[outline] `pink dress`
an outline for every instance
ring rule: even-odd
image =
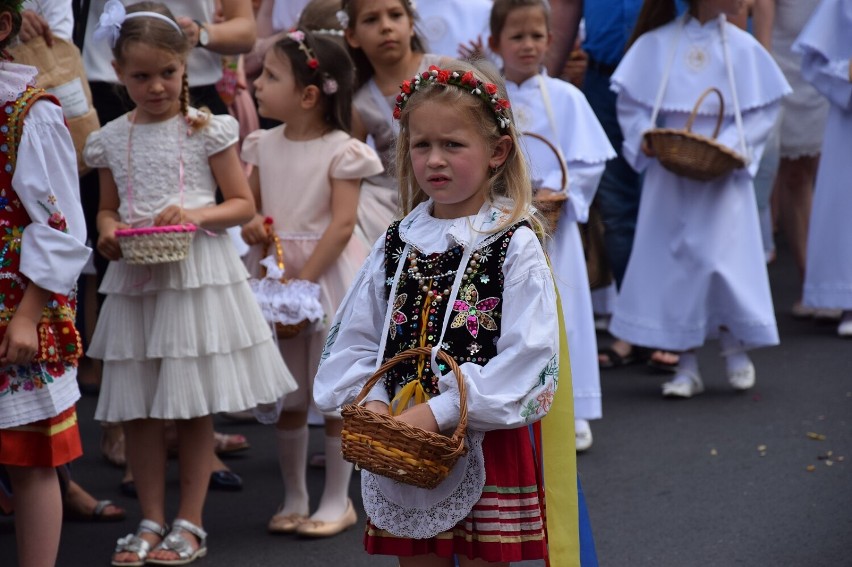
[[[274,219],[273,227],[281,241],[285,265],[285,274],[297,275],[307,262],[331,221],[332,179],[359,179],[380,173],[383,168],[378,156],[372,148],[338,129],[317,139],[305,141],[288,140],[284,134],[286,126],[282,125],[272,129],[255,131],[243,141],[242,160],[259,168],[262,213]],[[283,356],[299,385],[310,385],[318,366],[328,330],[328,324],[369,252],[361,235],[355,233],[336,262],[320,279],[321,299],[327,318],[311,329],[280,343]],[[307,409],[310,398],[309,387],[300,387],[299,391],[287,396],[284,409]],[[262,250],[252,250],[247,259],[249,270],[256,275],[259,270],[257,262],[262,256]]]

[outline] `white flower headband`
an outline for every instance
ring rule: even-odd
[[[286,37],[297,43],[299,49],[305,56],[307,65],[311,70],[318,71],[320,63],[313,50],[307,44],[304,32],[295,28],[287,33]],[[326,72],[322,72],[322,91],[327,95],[331,95],[337,92],[338,88],[338,83],[331,75]]]
[[[148,17],[162,20],[173,26],[178,32],[183,33],[181,27],[172,19],[165,15],[156,12],[148,11],[140,11],[127,13],[123,4],[118,0],[108,0],[104,6],[104,10],[99,19],[98,25],[92,37],[96,40],[108,39],[111,47],[114,47],[118,39],[124,20],[139,17]]]

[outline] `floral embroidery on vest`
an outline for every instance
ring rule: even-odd
[[[398,263],[405,262],[396,290],[383,360],[387,360],[400,352],[419,346],[434,347],[441,336],[441,330],[447,309],[451,309],[451,321],[445,332],[441,348],[453,356],[460,365],[469,361],[483,366],[497,354],[496,344],[499,339],[503,284],[503,266],[510,239],[521,222],[510,227],[473,252],[463,274],[459,293],[455,301],[449,302],[451,290],[465,250],[460,244],[442,253],[424,254],[412,246],[407,257],[403,257],[404,244],[399,233],[399,221],[387,230],[385,251],[386,293],[390,294]],[[418,379],[429,396],[438,395],[437,378],[431,371],[430,360],[422,358],[398,364],[386,374],[385,385],[389,396],[393,398],[396,388]],[[442,363],[439,368],[442,372],[447,370]]]
[[[0,202],[0,293],[0,340],[4,336],[9,322],[14,314],[29,282],[20,272],[21,241],[25,229],[31,222],[29,215],[12,187],[12,183],[17,157],[17,149],[23,129],[23,118],[36,100],[44,98],[58,104],[57,100],[40,89],[29,88],[16,101],[7,103],[0,115]],[[68,296],[53,294],[45,307],[37,327],[39,347],[32,364],[5,367],[0,375],[0,397],[43,388],[65,374],[68,369],[75,366],[82,353],[81,339],[74,325],[76,310],[76,289]],[[56,206],[56,199],[51,195],[46,201],[37,203],[48,215],[48,226],[63,232],[67,232],[66,218]]]

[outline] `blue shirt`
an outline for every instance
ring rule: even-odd
[[[627,42],[631,36],[643,4],[642,0],[584,0],[584,12],[586,38],[583,44],[583,48],[591,58],[601,63],[615,66],[621,59],[624,53]],[[683,0],[677,0],[678,13],[683,13],[687,3]]]

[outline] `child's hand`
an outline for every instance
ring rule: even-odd
[[[472,40],[467,44],[459,44],[458,49],[459,57],[462,59],[475,59],[484,57],[485,51],[485,47],[484,42],[481,36],[477,36],[474,40]]]
[[[163,210],[154,220],[154,225],[157,226],[192,224],[198,227],[202,227],[203,219],[199,209],[185,209],[177,205],[170,205]]]
[[[130,226],[124,223],[116,222],[110,229],[100,232],[97,244],[97,248],[101,255],[111,261],[118,261],[122,256],[121,248],[115,236],[115,230],[130,228]]]
[[[244,241],[250,245],[263,244],[267,244],[270,239],[264,224],[265,218],[263,215],[256,214],[253,219],[242,226],[241,234]]]
[[[406,410],[395,419],[421,429],[435,433],[440,432],[437,422],[428,404],[421,403]]]
[[[389,414],[390,410],[388,404],[377,400],[367,402],[364,406],[364,408],[369,411],[379,414]]]
[[[38,335],[36,323],[28,318],[13,316],[7,327],[5,335],[0,345],[0,365],[6,366],[11,365],[22,365],[30,363],[37,353],[38,345]]]

